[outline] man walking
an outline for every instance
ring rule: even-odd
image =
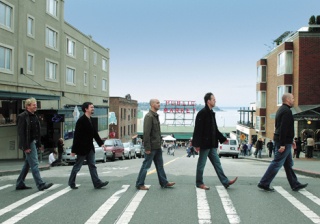
[[[30,98],[25,100],[25,111],[18,115],[18,129],[19,143],[19,147],[24,153],[26,158],[23,166],[19,176],[16,183],[16,190],[22,190],[31,189],[31,187],[26,186],[24,181],[30,167],[37,188],[41,191],[49,188],[54,184],[50,183],[46,183],[42,180],[38,166],[39,163],[37,150],[41,147],[40,124],[38,117],[35,113],[37,110],[37,104],[36,99]]]
[[[212,164],[217,174],[220,181],[226,189],[237,181],[237,177],[233,180],[230,181],[225,175],[223,171],[219,157],[217,153],[218,141],[221,143],[228,141],[219,131],[216,123],[215,114],[212,109],[215,105],[216,101],[214,95],[209,92],[204,97],[205,107],[199,111],[196,117],[195,126],[193,136],[192,144],[195,148],[199,155],[197,166],[196,179],[196,187],[207,190],[211,189],[203,183],[203,174],[205,165],[208,157]]]
[[[301,184],[298,180],[292,168],[293,164],[291,149],[293,141],[294,135],[294,121],[292,113],[290,109],[294,104],[294,99],[293,95],[289,93],[285,93],[282,97],[282,106],[280,106],[276,114],[275,123],[274,144],[275,142],[275,153],[273,161],[270,164],[264,175],[260,181],[258,185],[259,188],[268,191],[274,191],[270,184],[282,166],[284,167],[288,181],[293,191],[297,191],[306,187],[309,184]]]
[[[176,183],[172,182],[168,182],[164,169],[163,164],[162,152],[161,145],[161,136],[159,116],[157,112],[160,108],[160,103],[158,99],[150,99],[150,108],[149,112],[145,115],[143,127],[144,127],[143,132],[143,137],[145,152],[145,158],[142,164],[136,183],[136,188],[140,190],[149,190],[149,188],[145,186],[145,180],[148,170],[151,166],[153,160],[157,171],[159,183],[162,188],[171,187]]]
[[[269,153],[269,157],[271,158],[274,147],[274,145],[271,139],[267,144],[267,146]]]
[[[97,172],[97,168],[95,164],[95,152],[93,142],[93,137],[98,145],[103,147],[105,151],[106,150],[100,137],[98,133],[92,124],[91,117],[94,113],[94,105],[90,102],[85,102],[82,106],[82,110],[85,114],[79,118],[76,124],[74,136],[73,140],[72,153],[73,156],[77,155],[76,161],[74,165],[70,175],[68,185],[73,189],[78,189],[75,182],[77,173],[79,172],[85,159],[86,159],[89,170],[94,188],[99,189],[105,186],[110,182],[102,182],[99,178]]]

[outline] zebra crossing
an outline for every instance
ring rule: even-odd
[[[52,187],[44,191],[39,191],[24,197],[8,205],[0,204],[0,222],[5,224],[22,223],[26,217],[31,217],[35,211],[41,211],[45,206],[50,206],[53,201],[63,196],[68,197],[68,194],[73,190],[68,186],[61,184],[54,184]],[[137,213],[137,209],[143,205],[146,195],[150,194],[150,191],[127,191],[134,186],[126,185],[119,185],[118,189],[114,190],[113,194],[104,200],[102,204],[97,205],[96,210],[88,217],[84,223],[89,224],[105,223],[103,220],[123,196],[127,195],[125,205],[118,211],[117,218],[113,224],[121,224],[130,223],[132,219]],[[213,218],[215,214],[212,203],[207,197],[214,191],[218,196],[227,219],[224,223],[236,224],[241,223],[241,217],[248,215],[237,212],[235,200],[238,200],[232,197],[233,195],[229,194],[227,189],[222,186],[215,186],[214,190],[206,191],[195,187],[193,191],[196,197],[195,206],[197,210],[197,223],[202,224],[207,224],[214,223]],[[310,223],[320,223],[320,198],[307,190],[303,189],[298,192],[292,193],[279,186],[274,186],[275,192],[270,194],[278,194],[282,201],[287,202],[293,206],[297,211],[310,220]],[[9,192],[10,187],[15,187],[11,184],[0,186],[0,193],[2,196],[10,194],[14,194],[14,190]],[[31,205],[23,209],[18,209],[28,203]],[[312,210],[316,207],[318,208],[316,211]],[[1,219],[4,215],[6,219]],[[151,184],[147,186],[152,188]]]

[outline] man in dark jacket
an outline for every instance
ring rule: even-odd
[[[274,145],[271,139],[267,144],[267,147],[269,151],[269,157],[273,156],[272,155],[272,153],[274,149]]]
[[[216,101],[214,95],[211,93],[207,93],[204,97],[205,107],[199,111],[196,117],[195,126],[193,136],[192,144],[195,148],[198,153],[200,151],[197,165],[196,180],[196,186],[202,189],[209,190],[210,188],[204,184],[203,179],[203,173],[206,162],[208,157],[214,167],[215,170],[221,183],[227,188],[237,180],[237,176],[234,180],[229,181],[229,180],[225,175],[222,168],[218,154],[217,155],[218,141],[222,143],[228,140],[219,132],[216,122],[215,113],[211,110],[215,105]]]
[[[31,189],[31,187],[26,186],[24,182],[26,176],[30,167],[35,182],[37,186],[37,188],[41,191],[49,188],[54,184],[50,183],[45,183],[41,178],[38,166],[38,156],[37,149],[41,147],[40,124],[38,117],[35,113],[37,109],[37,104],[36,99],[30,98],[25,101],[25,106],[26,110],[18,115],[18,129],[19,143],[19,147],[24,153],[26,158],[23,166],[19,176],[16,183],[16,190],[20,190]]]
[[[92,181],[95,188],[99,189],[105,186],[110,182],[102,182],[99,178],[97,173],[97,169],[95,163],[95,151],[93,143],[93,138],[95,139],[98,145],[102,147],[106,150],[104,144],[95,128],[93,126],[91,119],[91,115],[94,114],[94,105],[90,102],[85,102],[82,106],[82,110],[85,114],[79,118],[76,124],[72,148],[72,154],[73,156],[77,155],[76,162],[74,165],[70,175],[68,185],[73,189],[78,189],[75,182],[77,173],[79,172],[85,159],[86,159],[89,169]]]
[[[289,93],[285,93],[282,97],[283,104],[278,110],[276,114],[275,123],[275,134],[274,132],[275,151],[274,160],[270,164],[264,175],[261,179],[258,185],[259,188],[268,191],[274,191],[270,184],[282,166],[284,167],[288,181],[293,191],[297,191],[306,187],[309,184],[301,184],[298,180],[292,168],[293,167],[293,163],[291,150],[294,136],[294,119],[292,113],[290,109],[294,104],[294,99],[293,95]]]

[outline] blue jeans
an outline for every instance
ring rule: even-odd
[[[76,182],[75,184],[77,174],[80,170],[82,166],[85,159],[86,159],[87,163],[90,173],[93,185],[95,186],[93,187],[98,187],[102,182],[99,178],[97,172],[97,168],[95,164],[95,154],[93,150],[90,150],[89,154],[85,155],[77,155],[76,161],[71,172],[68,183],[70,187],[72,187],[76,186]]]
[[[197,162],[196,181],[196,186],[198,187],[203,184],[203,176],[204,168],[206,164],[207,158],[208,157],[212,164],[221,183],[226,187],[228,187],[229,183],[229,181],[227,177],[225,175],[223,171],[219,157],[217,153],[217,149],[216,148],[212,148],[210,149],[201,149],[199,153],[198,164]]]
[[[145,180],[147,173],[148,169],[150,169],[152,162],[153,160],[157,171],[157,172],[159,183],[162,187],[166,186],[167,182],[168,183],[166,175],[164,170],[163,163],[162,150],[160,149],[152,149],[150,154],[145,154],[145,157],[140,170],[136,183],[136,187],[142,186],[145,185]]]
[[[293,163],[291,150],[292,144],[286,144],[285,146],[285,150],[281,153],[278,151],[280,147],[279,142],[275,142],[275,150],[274,159],[270,164],[267,170],[264,175],[260,181],[260,184],[264,186],[269,187],[271,182],[277,174],[279,170],[283,165],[284,167],[288,181],[292,189],[293,188],[294,188],[300,184],[298,181],[296,176],[292,168],[293,167]]]
[[[31,169],[32,175],[38,189],[43,185],[45,184],[40,175],[40,172],[38,167],[39,163],[38,160],[38,156],[37,149],[35,141],[34,141],[30,143],[30,147],[31,151],[30,153],[25,153],[25,157],[26,157],[25,161],[19,176],[16,183],[16,187],[19,188],[20,188],[26,185],[25,184],[24,182],[29,170],[30,167]]]

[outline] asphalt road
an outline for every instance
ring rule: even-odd
[[[111,223],[153,224],[174,223],[192,224],[201,223],[217,223],[274,224],[289,223],[320,223],[320,193],[318,179],[297,175],[301,183],[310,183],[306,190],[296,192],[292,191],[286,179],[283,168],[272,183],[277,191],[271,193],[259,190],[256,185],[269,164],[263,162],[241,159],[221,158],[225,174],[231,179],[238,176],[238,181],[226,190],[221,185],[210,162],[207,163],[204,175],[204,181],[211,189],[206,191],[195,188],[195,173],[197,158],[187,158],[183,149],[177,149],[174,157],[164,154],[165,169],[169,181],[173,181],[177,184],[172,188],[162,189],[159,185],[154,167],[151,168],[146,179],[146,184],[151,186],[149,191],[138,191],[135,187],[135,182],[143,159],[136,159],[103,163],[97,163],[100,179],[110,181],[109,185],[103,189],[94,189],[92,184],[87,166],[83,166],[77,177],[78,190],[71,190],[67,184],[68,179],[72,166],[56,167],[41,172],[42,177],[49,182],[53,182],[54,186],[46,191],[40,192],[36,190],[31,174],[28,175],[26,183],[34,189],[22,191],[16,191],[14,186],[17,175],[0,177],[0,223],[100,223]]]

